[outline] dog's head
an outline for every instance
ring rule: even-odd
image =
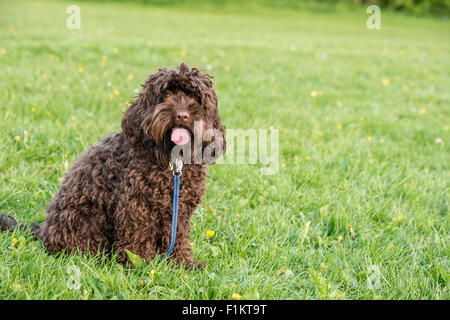
[[[198,163],[199,152],[203,153],[207,147],[210,150],[208,160],[202,159],[201,163],[214,163],[215,159],[225,150],[225,129],[221,122],[217,105],[217,99],[210,76],[195,68],[189,69],[184,63],[177,70],[159,69],[158,73],[152,74],[142,86],[143,90],[125,113],[122,120],[122,128],[125,137],[136,155],[140,157],[149,158],[161,165],[167,165],[172,155],[172,151],[175,146],[189,144],[192,162]]]

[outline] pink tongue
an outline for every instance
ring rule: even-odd
[[[182,128],[173,128],[172,130],[171,137],[171,141],[178,145],[184,145],[188,143],[190,139],[190,137],[189,133],[186,129]]]

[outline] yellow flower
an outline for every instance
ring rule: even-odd
[[[15,141],[19,141],[20,140],[20,136],[17,136],[17,134],[14,138]]]
[[[113,51],[114,54],[116,54],[120,51],[119,50],[118,48],[114,48]]]
[[[78,68],[79,73],[83,73],[85,71],[84,67],[80,66]]]
[[[387,78],[385,78],[382,80],[382,84],[385,86],[389,86],[390,82],[391,81]]]
[[[356,239],[356,235],[351,225],[349,224],[348,223],[347,227],[352,238],[352,239]]]
[[[190,278],[186,275],[185,274],[183,278],[186,279]]]
[[[420,111],[421,114],[426,114],[427,113],[427,109],[425,108],[421,108]]]
[[[338,241],[341,242],[342,242],[343,238],[340,234],[338,237]]]
[[[152,279],[153,279],[155,274],[155,270],[153,268],[149,273],[148,271],[149,278]]]
[[[233,293],[231,297],[232,300],[241,300],[241,295],[240,295],[237,293]]]
[[[37,107],[32,107],[31,111],[34,113],[34,111],[35,113],[37,109],[35,108]]]
[[[205,232],[205,236],[208,238],[210,238],[214,236],[215,235],[215,231],[211,230],[209,230]]]
[[[149,47],[153,46],[152,45],[152,41],[148,40],[150,41],[147,41],[146,45]]]
[[[13,239],[12,237],[12,243],[11,241],[13,247],[14,246],[17,244],[18,240],[18,239],[14,237]]]
[[[237,215],[236,213],[236,217],[239,218],[242,216],[238,213]]]
[[[342,129],[342,125],[341,124],[337,124],[336,126],[338,130],[341,130]]]
[[[48,77],[48,76],[45,72],[42,76],[43,79],[47,79]]]
[[[133,104],[131,102],[127,101],[125,101],[125,105],[128,107],[129,107]]]
[[[115,95],[119,95],[120,92],[116,89],[115,88],[113,94]]]
[[[229,72],[230,71],[230,67],[229,66],[225,66],[224,68],[225,72]]]
[[[320,266],[321,270],[325,271],[323,270],[325,270],[329,267],[323,262],[323,264],[322,262]]]
[[[134,78],[135,77],[131,74],[129,75],[128,75],[127,79],[129,80],[133,80]]]
[[[364,119],[365,118],[361,117],[358,119],[362,122]]]
[[[306,156],[305,159],[306,160],[308,161],[312,159],[311,158],[310,156]]]
[[[11,183],[15,184],[17,182],[15,181],[17,180],[13,179],[12,178]]]
[[[429,173],[429,169],[427,168],[423,171],[425,171],[425,173]]]
[[[76,119],[75,115],[74,117],[73,115],[71,118],[72,121],[75,121]]]
[[[15,283],[10,285],[11,290],[16,291],[20,291],[22,289],[22,285],[21,284],[17,284]]]
[[[240,44],[240,40],[237,40],[237,38],[234,42],[234,43],[236,46]]]
[[[371,142],[372,141],[372,137],[370,136],[368,136],[367,139],[368,142]]]
[[[107,62],[108,58],[107,56],[102,56],[101,59],[102,62]]]
[[[318,95],[316,91],[311,91],[310,94],[311,97],[317,97],[317,95]]]
[[[178,53],[182,56],[186,56],[187,55],[187,51],[183,49],[184,50],[182,50]]]
[[[3,48],[2,49],[1,47],[0,52],[2,55],[6,55],[7,51]]]

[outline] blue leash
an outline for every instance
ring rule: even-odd
[[[175,245],[176,237],[177,226],[178,216],[179,198],[180,180],[182,164],[181,160],[176,161],[176,166],[175,171],[172,164],[170,164],[170,169],[174,171],[174,188],[173,195],[172,222],[171,239],[169,248],[165,255],[160,259],[160,261],[164,260],[173,250]]]

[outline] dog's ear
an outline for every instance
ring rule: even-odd
[[[145,103],[139,99],[128,108],[123,117],[121,123],[124,137],[137,157],[150,158],[156,163],[164,166],[168,160],[167,156],[164,152],[162,147],[157,145],[155,141],[151,136],[152,111],[149,112],[148,108]]]
[[[221,132],[221,137],[219,137],[219,139],[221,138],[221,143],[222,147],[221,149],[221,153],[224,153],[226,150],[226,138],[225,140],[226,132],[225,128],[222,124],[219,116],[217,116],[217,119],[214,124],[214,127]],[[219,156],[220,156],[220,154],[216,155]]]
[[[202,105],[206,108],[208,121],[207,121],[205,138],[208,142],[207,151],[205,148],[205,153],[207,154],[209,159],[205,162],[209,164],[214,164],[219,156],[224,153],[226,149],[225,128],[222,123],[219,115],[218,108],[218,103],[216,95],[212,87],[209,89],[204,91],[202,97]]]
[[[174,76],[175,72],[172,70],[168,70],[165,68],[160,68],[157,73],[151,75],[146,82],[142,84],[143,88],[135,100],[124,114],[121,124],[124,136],[127,141],[134,151],[138,153],[148,153],[149,148],[153,147],[155,143],[151,137],[151,126],[153,113],[157,105],[163,101],[167,88]]]
[[[218,106],[218,100],[215,91],[213,87],[214,84],[211,80],[211,76],[207,74],[203,74],[199,73],[198,78],[201,83],[198,87],[201,93],[201,98],[202,104],[205,108],[207,112],[207,118],[211,120],[212,128],[215,133],[215,143],[222,146],[216,150],[215,158],[217,159],[221,153],[224,153],[226,149],[225,128],[222,123],[219,113]],[[219,136],[216,135],[220,132]]]
[[[150,122],[151,116],[156,106],[164,100],[164,92],[167,88],[174,75],[174,71],[161,68],[157,73],[150,75],[146,82],[141,85],[143,88],[136,99],[125,113],[122,120],[122,128],[126,138],[132,146],[136,143],[139,138],[144,138],[144,131],[147,125],[151,124],[144,121]]]
[[[222,154],[226,151],[226,138],[225,140],[226,133],[225,128],[221,122],[220,115],[219,117],[218,112],[215,117],[212,119],[212,123],[214,132],[214,137],[213,142],[216,146],[214,154],[214,158],[216,159]]]
[[[132,104],[124,114],[121,124],[124,136],[130,146],[134,149],[138,148],[143,142],[145,139],[143,130],[142,125],[143,120],[144,122],[145,114],[144,115],[145,108],[137,101]]]

